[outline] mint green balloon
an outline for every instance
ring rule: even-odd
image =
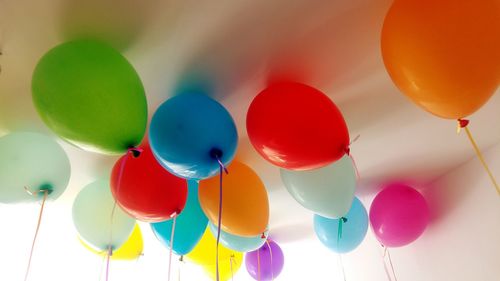
[[[256,250],[260,248],[265,243],[268,236],[269,231],[264,232],[264,238],[260,235],[252,237],[243,237],[231,234],[221,230],[220,233],[220,243],[227,248],[234,250],[238,252],[248,252]],[[216,225],[212,223],[209,223],[209,227],[212,234],[216,238],[218,233],[218,229]]]
[[[43,197],[45,192],[38,192],[41,190],[48,190],[48,200],[56,200],[65,190],[68,184],[70,176],[70,162],[65,152],[59,144],[52,138],[42,134],[26,132],[17,132],[0,137],[0,203],[14,203],[40,201]],[[36,195],[31,195],[26,191],[25,187],[31,192]]]
[[[327,166],[318,169],[303,171],[280,170],[281,177],[284,184],[288,191],[296,201],[306,208],[324,217],[331,218],[339,218],[347,214],[353,201],[356,184],[356,173],[352,161],[349,156],[343,156],[341,159]]]
[[[45,54],[38,63],[34,71],[32,81],[32,95],[35,106],[46,125],[62,138],[75,145],[86,150],[108,154],[119,154],[125,152],[129,147],[138,145],[144,136],[147,122],[147,103],[142,82],[131,64],[117,51],[105,44],[91,40],[79,40],[60,44]]]
[[[112,195],[110,189],[109,180],[98,180],[84,187],[79,193],[73,203],[72,214],[74,224],[81,238],[88,244],[100,251],[106,251],[111,245],[111,249],[115,250],[125,243],[133,231],[135,224],[135,220],[124,212],[117,204],[115,207],[115,200]]]

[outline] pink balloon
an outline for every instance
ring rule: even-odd
[[[424,232],[429,220],[429,211],[427,203],[423,196],[416,190],[408,186],[401,184],[394,184],[388,186],[375,197],[370,208],[370,212],[369,216],[371,225],[377,239],[384,245],[388,247],[398,247],[406,245],[414,241]]]

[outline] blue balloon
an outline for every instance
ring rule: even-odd
[[[235,235],[225,232],[221,229],[220,238],[220,243],[227,248],[240,252],[248,252],[256,250],[260,248],[266,242],[266,238],[268,235],[268,231],[265,232],[263,237],[260,235],[252,237],[243,237]],[[209,223],[210,230],[215,238],[217,237],[218,229],[216,225],[212,223]]]
[[[201,238],[206,229],[208,223],[208,219],[203,212],[199,203],[198,194],[198,183],[195,181],[188,181],[188,197],[185,207],[181,213],[177,216],[172,251],[178,255],[184,255],[192,251]],[[157,238],[169,249],[173,224],[173,218],[164,222],[154,223],[151,224],[152,229]]]
[[[149,136],[150,144],[155,156],[166,169],[180,177],[198,180],[208,178],[217,174],[219,170],[219,165],[217,157],[227,166],[234,157],[238,138],[236,126],[228,111],[219,103],[207,96],[199,94],[182,94],[169,99],[160,106],[153,116],[150,127]]]
[[[324,245],[336,253],[346,253],[352,251],[363,241],[368,229],[368,218],[367,211],[358,198],[355,197],[349,212],[343,217],[338,219],[332,219],[323,217],[318,215],[314,215],[314,228],[317,236]],[[339,223],[341,219],[344,219],[340,225]]]

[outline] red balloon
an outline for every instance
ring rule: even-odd
[[[111,191],[119,206],[132,216],[138,220],[148,222],[157,222],[164,221],[171,218],[182,211],[185,205],[187,197],[187,181],[171,174],[160,165],[155,158],[148,144],[140,146],[142,150],[139,156],[135,157],[132,153],[128,153],[119,159],[115,164],[112,171],[111,182]]]
[[[303,84],[292,82],[282,82],[270,86],[257,95],[251,104],[247,114],[246,122],[249,139],[256,150],[267,160],[277,166],[292,170],[308,170],[323,167],[339,159],[348,151],[349,141],[349,135],[346,123],[341,113],[334,103],[324,94],[319,90]]]

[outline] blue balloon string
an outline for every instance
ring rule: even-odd
[[[223,172],[227,173],[228,175],[228,171],[220,159],[219,155],[215,155],[216,160],[219,164],[219,179],[220,183],[219,190],[219,203],[217,232],[216,251],[216,280],[219,281],[219,246],[221,231],[222,210],[222,206],[223,194],[222,196],[223,188]]]

